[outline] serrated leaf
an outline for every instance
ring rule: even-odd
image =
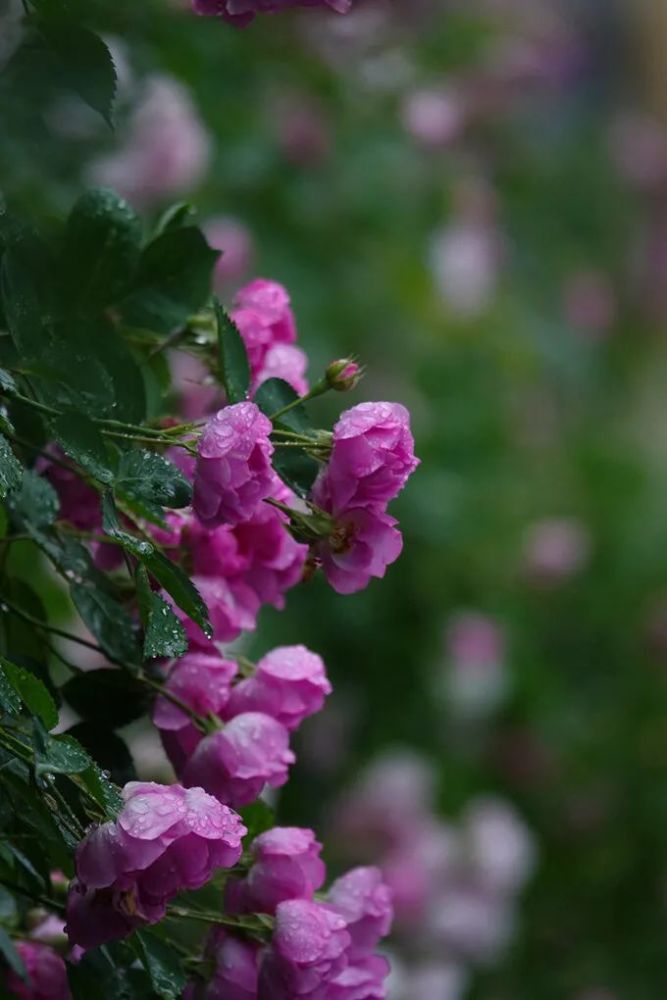
[[[214,304],[217,326],[219,373],[220,380],[225,389],[229,404],[245,400],[248,395],[250,384],[250,368],[245,344],[236,325],[216,299]]]
[[[102,725],[90,722],[80,722],[69,729],[66,734],[77,740],[94,759],[95,763],[118,785],[123,786],[128,782],[137,779],[136,771],[132,757],[126,744],[120,736],[111,729]]]
[[[142,224],[134,209],[122,198],[109,189],[91,189],[77,200],[68,218],[65,239],[66,266],[71,273],[71,296],[78,303],[106,306],[127,290],[135,274],[141,254]]]
[[[135,931],[134,940],[137,954],[148,974],[155,994],[163,1000],[177,1000],[182,996],[186,983],[186,978],[178,952],[155,934],[145,930]]]
[[[58,723],[58,710],[48,690],[40,680],[28,671],[14,663],[0,656],[0,666],[10,684],[14,687],[22,702],[31,714],[39,718],[47,730],[51,729]]]
[[[56,440],[66,454],[73,459],[101,483],[108,483],[114,478],[108,451],[103,438],[96,426],[90,419],[80,412],[67,412],[62,414],[53,421],[52,428]]]
[[[95,586],[87,583],[73,583],[70,588],[72,599],[84,622],[98,641],[106,654],[113,660],[124,662],[139,662],[139,652],[135,635],[135,623],[125,609],[107,593]]]
[[[54,737],[48,737],[44,750],[37,751],[35,755],[35,771],[38,776],[46,773],[63,774],[79,774],[91,766],[92,761],[89,755],[75,738],[65,735]]]
[[[210,248],[200,230],[192,226],[176,229],[168,229],[153,240],[143,251],[133,289],[120,306],[128,324],[155,331],[167,333],[185,322],[190,315],[202,307],[209,297],[213,270],[220,253]]]
[[[0,433],[0,499],[5,499],[9,491],[15,489],[20,485],[23,475],[23,468],[13,452],[8,442],[4,436]]]
[[[147,690],[137,679],[122,669],[98,669],[75,675],[60,688],[61,695],[74,710],[86,721],[109,728],[120,728],[139,718],[146,713],[148,706]]]
[[[101,115],[110,126],[117,81],[115,67],[109,49],[99,36],[72,20],[61,17],[39,16],[33,22],[46,43],[53,58],[57,78],[62,86],[77,93],[82,100]]]
[[[137,501],[148,509],[161,515],[161,507],[180,508],[190,505],[192,498],[192,487],[177,467],[155,452],[139,449],[134,449],[123,454],[120,460],[115,482],[115,490],[122,497]]]
[[[137,558],[154,578],[172,597],[176,605],[198,624],[206,636],[210,638],[212,633],[206,605],[197,589],[180,567],[173,563],[157,548],[150,543],[141,540],[120,529],[112,497],[105,495],[103,499],[103,525],[105,532],[122,542],[123,546]]]
[[[59,501],[56,492],[48,481],[31,470],[26,470],[23,475],[20,487],[10,495],[8,502],[12,512],[26,527],[43,528],[48,526],[54,522],[59,510]]]
[[[142,558],[143,564],[174,601],[202,630],[207,637],[211,638],[212,632],[206,605],[197,589],[182,569],[172,562],[160,551],[155,550],[152,554]]]
[[[4,928],[0,926],[0,952],[7,963],[20,978],[26,983],[30,982],[27,971],[22,959],[13,942]]]
[[[95,762],[89,768],[81,772],[79,778],[90,794],[100,807],[108,818],[115,819],[123,807],[123,800],[119,789],[106,775]]]
[[[144,658],[149,659],[161,657],[180,657],[187,649],[188,643],[184,628],[169,605],[157,594],[151,590],[145,568],[140,566],[136,576],[137,592],[141,617],[145,632],[144,641]]]

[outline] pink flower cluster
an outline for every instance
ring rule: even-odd
[[[514,920],[514,901],[535,866],[535,849],[531,835],[509,805],[498,799],[483,796],[469,805],[458,824],[445,823],[434,816],[434,778],[425,762],[406,753],[380,759],[366,771],[339,804],[333,827],[341,842],[353,844],[357,857],[368,855],[379,861],[383,879],[392,892],[397,924],[397,948],[403,946],[418,963],[404,970],[405,992],[399,991],[400,1000],[411,1000],[423,970],[429,969],[429,979],[463,979],[466,965],[491,961],[504,950],[512,935]],[[447,966],[435,968],[444,952],[448,957]]]
[[[152,528],[157,541],[183,556],[191,569],[193,581],[207,604],[215,641],[232,642],[241,632],[254,629],[259,609],[267,604],[282,610],[285,603],[285,593],[301,580],[308,552],[308,546],[296,541],[287,529],[287,516],[283,511],[261,501],[245,519],[235,524],[222,524],[209,530],[190,512],[171,512],[167,517],[169,528],[167,534]],[[209,644],[200,628],[189,619],[184,619],[184,625],[192,645],[207,649]],[[270,494],[284,502],[292,496],[272,472]],[[236,500],[244,487],[233,494]]]
[[[281,12],[290,7],[327,7],[339,13],[347,13],[351,8],[353,0],[193,0],[193,8],[197,14],[209,16],[218,16],[231,23],[241,27],[250,23],[257,14]]]
[[[296,997],[321,998],[325,1000],[380,1000],[386,996],[384,982],[389,970],[388,962],[374,953],[380,941],[389,931],[393,915],[391,895],[377,867],[355,868],[333,883],[323,901],[313,899],[325,880],[325,867],[319,856],[321,847],[310,829],[275,827],[258,836],[250,847],[251,864],[245,876],[228,884],[225,899],[227,913],[268,913],[275,917],[274,933],[268,946],[241,941],[218,929],[208,938],[207,953],[214,963],[214,974],[206,985],[191,985],[189,997],[205,1000],[240,997],[250,1000],[291,1000]]]
[[[186,786],[201,786],[223,803],[234,806],[245,805],[257,798],[265,786],[278,787],[285,783],[294,755],[289,746],[289,734],[307,717],[319,711],[331,690],[321,658],[302,646],[278,647],[259,660],[252,675],[236,682],[237,664],[220,656],[211,643],[209,651],[193,650],[176,662],[165,682],[166,695],[157,698],[153,716],[172,764]],[[213,732],[204,736],[191,719],[169,696],[203,716],[216,716],[225,723]]]
[[[302,350],[295,346],[297,331],[289,295],[281,284],[265,279],[255,279],[237,292],[231,315],[240,332],[247,350],[251,373],[251,393],[255,392],[263,382],[270,378],[280,378],[289,383],[300,396],[309,388],[304,374],[308,364],[306,356]]]
[[[166,786],[150,783],[130,782],[124,789],[124,806],[117,820],[93,828],[79,845],[76,855],[76,877],[70,885],[67,910],[67,932],[71,943],[89,949],[108,941],[124,937],[137,927],[158,922],[165,916],[167,904],[178,892],[203,887],[217,869],[232,867],[240,858],[242,837],[247,831],[237,814],[200,788],[186,789],[179,785]]]
[[[345,412],[334,427],[331,457],[314,486],[313,501],[334,518],[334,528],[330,535],[315,547],[315,552],[332,587],[339,593],[348,594],[364,588],[372,577],[382,577],[388,565],[397,559],[402,549],[402,538],[395,519],[387,514],[387,505],[399,493],[419,463],[414,454],[414,442],[410,429],[408,411],[399,403],[378,402],[360,404]]]

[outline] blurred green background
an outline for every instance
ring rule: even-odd
[[[115,132],[73,98],[39,82],[20,58],[9,64],[0,84],[0,189],[8,201],[46,223],[65,213],[86,182],[110,178],[108,157],[132,145],[132,121],[156,73],[182,87],[180,110],[160,126],[184,155],[169,169],[163,156],[146,166],[146,186],[131,195],[150,218],[179,195],[193,202],[202,221],[223,215],[243,225],[254,248],[245,273],[278,279],[289,288],[313,376],[332,358],[354,352],[368,365],[368,375],[353,399],[395,399],[410,407],[421,466],[395,508],[406,538],[404,554],[383,580],[353,598],[338,597],[319,579],[292,592],[285,613],[264,612],[253,648],[301,641],[323,653],[335,686],[331,707],[302,737],[298,766],[278,805],[280,821],[315,824],[325,839],[336,794],[377,754],[397,745],[414,747],[435,763],[441,814],[454,819],[475,795],[493,793],[512,803],[534,836],[539,860],[522,898],[512,943],[495,961],[476,971],[464,996],[483,999],[655,1000],[665,995],[667,866],[667,133],[662,127],[659,54],[660,5],[581,0],[359,1],[349,17],[311,13],[259,20],[246,32],[191,15],[183,3],[149,0],[141,4],[72,0],[71,6],[110,42],[122,73]],[[492,652],[461,654],[452,629],[463,613],[481,616],[496,632]],[[9,57],[19,12],[0,1],[0,62]],[[312,406],[325,422],[337,411],[326,401]],[[159,113],[155,105],[144,111],[144,128]],[[227,298],[244,275],[228,278]]]

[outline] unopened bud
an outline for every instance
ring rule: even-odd
[[[355,388],[363,376],[363,369],[357,362],[349,358],[332,361],[328,366],[325,373],[325,377],[328,387],[337,391],[349,391]]]

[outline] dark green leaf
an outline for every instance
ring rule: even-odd
[[[54,737],[48,737],[43,751],[35,752],[35,771],[38,776],[47,773],[76,774],[83,772],[90,766],[92,762],[90,757],[76,739],[66,735]]]
[[[98,724],[90,722],[81,722],[70,728],[67,734],[75,739],[88,751],[95,761],[110,777],[112,781],[121,786],[137,778],[134,762],[127,746],[123,739],[110,729]]]
[[[242,401],[247,398],[250,384],[250,368],[245,345],[238,328],[225,311],[216,298],[215,308],[218,336],[219,374],[220,380],[224,387],[229,403],[234,403]]]
[[[68,979],[72,1000],[155,1000],[155,995],[148,976],[143,969],[126,968],[115,964],[110,957],[112,947],[89,950],[77,964],[67,963]]]
[[[48,315],[45,311],[45,304],[34,273],[24,251],[14,246],[6,248],[0,263],[0,283],[6,321],[16,349],[23,358],[38,357],[45,343],[44,322]]]
[[[30,672],[0,656],[0,666],[6,678],[13,687],[30,713],[39,718],[47,729],[51,729],[58,723],[58,711],[50,694],[42,682]]]
[[[142,621],[145,630],[144,645],[144,658],[149,659],[163,657],[179,657],[187,650],[188,643],[184,628],[169,605],[157,594],[151,590],[145,568],[141,566],[137,573],[137,591]]]
[[[43,346],[39,360],[31,365],[39,376],[38,386],[42,400],[59,409],[68,408],[81,411],[93,417],[104,417],[136,423],[144,420],[146,408],[144,381],[139,367],[130,351],[111,322],[103,316],[91,318],[79,315],[55,325],[47,348]]]
[[[298,449],[277,447],[272,458],[274,468],[282,480],[299,496],[303,498],[307,497],[310,493],[320,467],[317,461]]]
[[[94,761],[90,767],[80,773],[79,778],[91,796],[109,818],[115,818],[122,809],[123,801],[119,788],[109,780],[108,776]]]
[[[70,588],[72,599],[84,622],[99,642],[103,650],[113,660],[120,661],[139,662],[139,653],[135,632],[135,623],[122,606],[105,592],[91,584],[73,583]]]
[[[113,477],[109,454],[101,434],[94,423],[81,412],[68,412],[62,414],[53,421],[52,428],[55,438],[65,452],[94,477],[102,483],[109,483]]]
[[[178,606],[200,627],[206,636],[210,638],[212,633],[206,605],[198,591],[183,570],[171,561],[160,551],[154,550],[152,554],[142,558],[143,564],[159,583],[170,595]]]
[[[146,713],[148,706],[147,689],[137,679],[121,669],[100,669],[78,674],[72,678],[60,689],[62,696],[77,713],[88,722],[110,728],[120,728],[139,718]]]
[[[0,926],[0,952],[8,964],[18,976],[28,984],[30,981],[25,966],[13,942],[4,928]]]
[[[19,695],[11,680],[5,671],[0,661],[0,705],[4,713],[11,714],[18,714],[22,703]]]
[[[113,495],[107,491],[102,498],[102,517],[103,529],[105,533],[122,543],[124,549],[139,559],[143,559],[154,551],[155,547],[152,543],[137,537],[122,529],[120,525]]]
[[[52,54],[55,69],[59,83],[65,88],[74,91],[86,103],[100,114],[111,126],[111,114],[116,91],[116,73],[112,57],[105,43],[95,34],[72,20],[59,17],[41,16],[34,22]]]
[[[136,931],[133,940],[136,946],[137,954],[148,974],[155,994],[163,1000],[177,1000],[181,997],[186,984],[186,978],[178,952],[155,934],[146,930]]]
[[[0,433],[0,499],[4,499],[9,491],[15,489],[20,485],[23,474],[23,469],[20,463],[15,456],[8,442],[4,436]]]
[[[55,521],[59,508],[59,501],[56,492],[48,481],[31,470],[25,470],[20,488],[11,494],[8,503],[13,514],[26,526],[37,528],[47,527]]]
[[[152,241],[143,252],[133,290],[121,306],[125,319],[129,324],[160,332],[167,333],[185,322],[190,315],[205,304],[210,293],[212,272],[220,252],[210,249],[200,230],[193,226],[177,229],[168,229]]]
[[[294,389],[286,382],[276,377],[263,382],[254,395],[254,401],[262,411],[269,417],[276,413],[299,398]],[[275,421],[275,426],[285,428],[292,431],[307,435],[311,434],[313,429],[304,404],[300,403]]]
[[[192,497],[192,489],[190,483],[175,466],[156,452],[134,449],[123,454],[120,461],[116,478],[115,489],[121,497],[132,499],[151,509],[163,507],[181,508],[190,504]]]
[[[127,290],[137,269],[141,250],[142,226],[139,217],[127,202],[112,191],[105,189],[92,189],[81,196],[75,204],[67,222],[65,244],[66,264],[70,273],[71,295],[79,304],[93,303],[100,307],[105,306]]]

